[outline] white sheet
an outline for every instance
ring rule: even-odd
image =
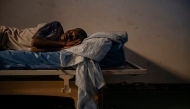
[[[21,30],[17,28],[14,28],[6,26],[1,26],[0,24],[0,45],[4,48],[10,50],[10,49],[19,50],[25,50],[29,51],[31,47],[31,43],[33,35],[39,30],[37,29],[39,29],[45,25],[45,23],[41,23],[43,24],[40,24],[33,28],[26,28]]]

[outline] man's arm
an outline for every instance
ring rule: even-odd
[[[34,37],[31,44],[33,44],[31,45],[37,48],[62,48],[67,45],[66,44],[65,42],[55,41],[44,39],[39,39],[41,38]]]
[[[59,51],[64,49],[66,48],[51,48],[47,49],[43,48],[45,49],[41,49],[34,47],[32,47],[30,51],[33,52],[37,52],[35,53],[40,52],[52,52]]]
[[[40,49],[53,49],[57,48],[61,49],[67,46],[75,46],[81,43],[81,42],[80,38],[79,40],[76,40],[68,42],[54,41],[45,39],[41,39],[36,37],[34,37],[31,44],[33,45],[31,46],[33,46]]]

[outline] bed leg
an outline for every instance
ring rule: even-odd
[[[98,90],[98,103],[99,109],[103,109],[103,88],[102,88]]]
[[[71,88],[69,86],[69,81],[72,77],[73,79],[73,75],[59,75],[59,79],[60,78],[64,80],[64,86],[65,87],[61,88],[61,92],[64,93],[71,93]]]

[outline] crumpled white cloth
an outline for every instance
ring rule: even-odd
[[[10,50],[25,50],[29,51],[30,50],[32,46],[31,45],[32,38],[35,33],[42,27],[47,23],[40,23],[42,24],[38,24],[36,27],[30,28],[26,28],[21,30],[17,28],[14,28],[6,26],[1,26],[0,24],[0,45],[3,49]]]
[[[100,68],[98,62],[102,60],[110,49],[112,45],[112,41],[119,43],[122,47],[124,43],[128,41],[128,37],[127,32],[99,32],[94,34],[93,34],[84,40],[80,45],[64,50],[60,51],[61,53],[59,54],[63,54],[65,55],[60,55],[60,59],[61,61],[62,67],[74,66],[78,66],[76,68],[76,84],[78,87],[78,98],[77,109],[98,109],[98,108],[95,103],[94,104],[93,98],[98,91],[98,89],[102,88],[105,84],[104,78]]]

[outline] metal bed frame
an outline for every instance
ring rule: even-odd
[[[75,70],[0,70],[0,76],[21,76],[32,75],[30,76],[39,75],[59,75],[59,79],[60,78],[64,80],[63,87],[62,89],[61,87],[61,92],[65,94],[67,94],[71,93],[70,79],[73,78],[76,72]],[[126,61],[127,64],[124,66],[112,68],[106,68],[102,69],[103,76],[112,75],[143,75],[147,74],[147,69],[144,69],[137,65],[129,61]],[[12,93],[14,89],[10,89],[11,87],[11,86],[6,90],[5,86],[6,87],[9,87],[5,85],[6,81],[4,82],[0,81],[0,95],[4,95],[6,93],[12,94],[11,91]],[[103,89],[100,89],[97,96],[98,98],[98,103],[97,103],[100,109],[103,108]],[[76,99],[74,99],[75,101],[75,107],[76,105]],[[70,97],[74,98],[71,96],[70,96]]]

